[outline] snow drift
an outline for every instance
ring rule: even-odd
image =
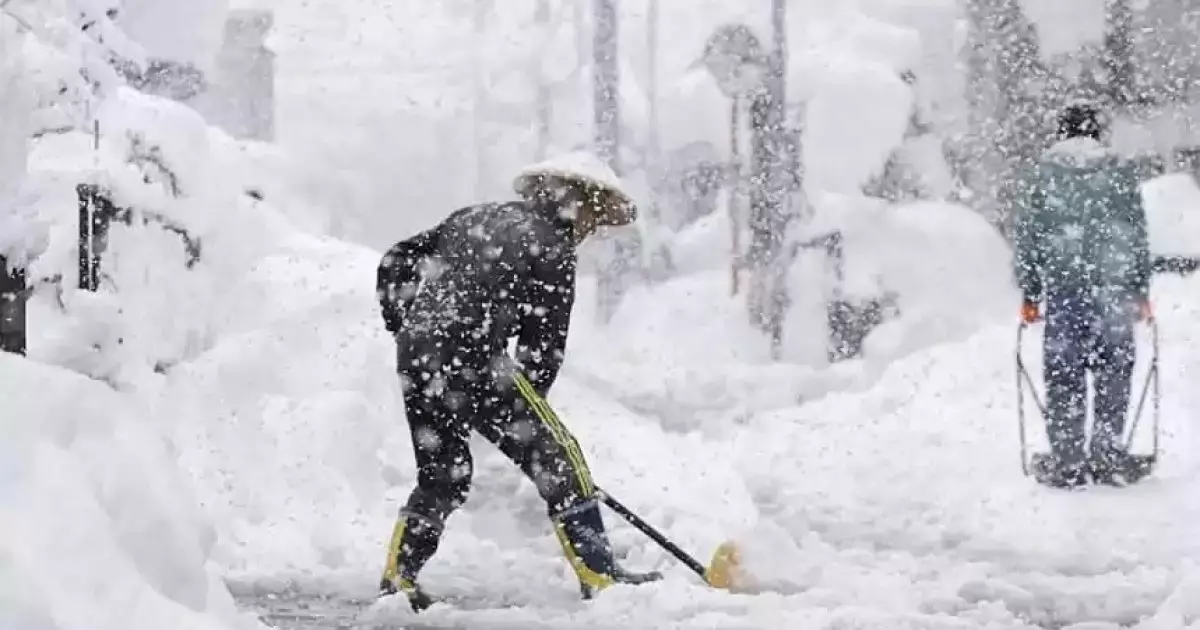
[[[216,566],[207,561],[215,538],[178,468],[160,424],[138,400],[85,377],[9,355],[1,355],[0,372],[5,412],[0,420],[0,458],[4,468],[0,480],[0,571],[5,603],[0,609],[0,626],[25,629],[84,628],[144,628],[173,627],[211,630],[257,626],[239,614]]]
[[[202,348],[221,275],[234,273],[248,250],[270,242],[254,231],[255,218],[237,222],[240,192],[213,170],[209,128],[186,108],[127,90],[106,60],[113,48],[129,44],[96,7],[82,7],[98,25],[86,33],[75,24],[72,4],[16,2],[5,5],[24,22],[16,31],[9,15],[0,18],[3,97],[3,249],[16,263],[28,263],[28,276],[36,291],[30,305],[30,359],[0,355],[0,386],[5,412],[0,420],[0,527],[5,537],[0,546],[0,625],[15,628],[193,628],[210,630],[260,627],[254,618],[239,613],[211,554],[218,536],[179,466],[171,438],[176,409],[154,405],[155,371]],[[77,186],[80,182],[103,186],[117,204],[135,209],[128,226],[116,224],[110,236],[101,291],[76,292]],[[189,273],[184,245],[168,225],[207,243],[208,267]],[[88,132],[94,118],[103,130],[98,148]],[[79,63],[98,84],[82,81]]]

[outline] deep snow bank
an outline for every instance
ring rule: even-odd
[[[31,329],[30,355],[124,385],[142,382],[153,373],[198,355],[211,346],[225,325],[220,308],[227,285],[294,228],[275,207],[243,192],[256,186],[257,153],[246,150],[182,105],[123,88],[115,90],[95,112],[102,131],[98,148],[86,134],[75,132],[43,138],[30,155],[30,175],[17,202],[9,212],[45,250],[28,268],[37,282],[57,278],[59,287],[41,285],[30,306],[39,325]],[[78,203],[75,184],[83,182],[101,187],[117,207],[132,210],[127,222],[112,222],[101,264],[99,292],[77,292]]]
[[[0,100],[0,199],[11,193],[24,174],[26,167],[26,144],[29,133],[33,93],[24,77],[26,73],[18,50],[15,22],[7,17],[0,17],[0,93],[6,96]]]
[[[120,6],[117,22],[124,32],[144,47],[149,55],[159,58],[191,63],[207,71],[211,68],[213,59],[220,47],[225,24],[225,16],[230,4],[228,0],[109,0],[110,4]]]
[[[1200,233],[1200,187],[1195,178],[1186,173],[1176,173],[1151,180],[1143,186],[1142,192],[1147,208],[1149,234],[1151,250],[1157,255],[1200,255],[1200,241],[1197,237]]]
[[[254,579],[321,576],[350,570],[361,577],[372,572],[379,560],[379,538],[388,527],[384,463],[404,452],[394,445],[384,451],[384,439],[390,435],[408,437],[402,409],[397,406],[391,343],[375,321],[374,270],[378,254],[322,238],[293,233],[242,277],[230,280],[221,305],[222,334],[210,350],[173,370],[161,395],[162,405],[172,405],[183,420],[176,437],[182,460],[219,532],[218,554],[230,577]]]
[[[208,555],[215,539],[177,467],[161,425],[138,400],[85,377],[9,355],[0,355],[0,386],[5,412],[0,418],[0,579],[4,605],[0,607],[0,625],[26,630],[79,628],[144,629],[167,627],[213,630],[238,627],[254,628],[257,624],[240,616]]]
[[[670,251],[680,276],[659,284],[632,289],[604,334],[584,333],[570,339],[572,356],[588,358],[567,364],[567,372],[676,430],[705,427],[718,417],[728,422],[762,411],[790,407],[833,391],[868,388],[889,363],[934,345],[963,340],[989,325],[1008,320],[1019,297],[1012,281],[1012,255],[1002,237],[970,208],[942,203],[889,204],[856,196],[832,197],[796,237],[800,240],[838,230],[843,235],[844,283],[836,284],[823,252],[802,252],[792,264],[787,280],[793,304],[784,325],[783,362],[771,362],[767,335],[750,326],[744,277],[740,294],[732,295],[727,214],[718,213],[696,222],[672,239]],[[837,294],[858,301],[892,295],[897,311],[866,338],[861,361],[828,367],[826,353],[828,337],[825,304]],[[595,326],[586,307],[577,311],[576,322],[586,330]],[[582,284],[579,302],[593,304],[594,285]]]
[[[171,439],[180,410],[153,398],[161,371],[208,348],[221,322],[213,319],[226,281],[272,246],[287,224],[279,214],[241,193],[247,169],[236,145],[183,106],[126,90],[106,60],[110,51],[89,38],[74,22],[74,5],[56,1],[7,3],[30,27],[18,34],[5,30],[3,54],[6,113],[36,103],[29,116],[4,116],[5,163],[2,249],[32,259],[27,271],[36,291],[29,308],[31,360],[0,356],[2,463],[0,578],[4,583],[0,618],[14,628],[252,628],[259,624],[238,614],[211,553],[218,535],[180,469]],[[118,206],[133,209],[128,225],[114,223],[103,258],[99,292],[77,292],[77,183],[102,185]],[[101,13],[97,28],[107,44],[127,43]],[[101,142],[76,129],[90,129],[97,120]],[[79,63],[101,87],[82,81]],[[181,233],[198,246],[193,261]],[[13,59],[25,61],[22,74],[13,73]],[[43,132],[37,140],[26,142],[32,131]],[[34,99],[18,99],[27,90]]]

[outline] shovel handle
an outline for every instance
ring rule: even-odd
[[[625,519],[634,527],[649,537],[702,578],[707,581],[707,571],[706,567],[667,538],[602,489],[597,488],[596,492],[599,498],[609,507]]]

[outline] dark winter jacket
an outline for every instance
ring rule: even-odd
[[[394,245],[382,258],[377,271],[377,292],[387,329],[396,335],[401,361],[414,361],[423,358],[437,365],[482,372],[494,366],[495,361],[505,356],[510,338],[517,337],[516,359],[537,390],[544,396],[552,385],[562,364],[574,298],[576,255],[570,224],[557,216],[554,208],[540,208],[524,202],[471,206],[456,211],[438,225]]]
[[[1057,143],[1030,169],[1018,179],[1015,191],[1016,276],[1026,299],[1033,302],[1085,299],[1093,305],[1124,308],[1131,300],[1148,298],[1151,269],[1146,217],[1135,166],[1108,151],[1101,143],[1088,138],[1074,138]]]

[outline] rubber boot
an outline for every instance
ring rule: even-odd
[[[662,576],[657,572],[638,573],[625,570],[616,563],[604,526],[598,501],[591,500],[551,517],[564,554],[579,580],[582,597],[586,600],[592,599],[601,591],[617,583],[640,584],[659,580]]]
[[[1137,483],[1152,472],[1154,463],[1154,456],[1136,456],[1129,453],[1122,447],[1111,447],[1094,449],[1089,459],[1089,468],[1094,483],[1121,487]]]
[[[410,605],[415,612],[420,612],[432,605],[435,601],[418,585],[416,577],[418,572],[432,556],[438,547],[442,530],[440,525],[428,519],[414,514],[402,513],[396,522],[388,549],[388,553],[379,588],[380,597],[402,593],[408,598]]]

